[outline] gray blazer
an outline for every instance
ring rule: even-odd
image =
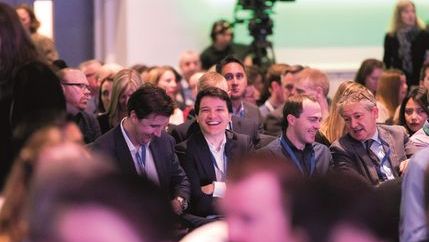
[[[334,169],[338,171],[350,173],[361,176],[368,182],[374,185],[376,185],[380,183],[375,166],[362,143],[362,142],[353,139],[348,133],[333,143],[330,148],[332,153],[334,164]],[[395,177],[399,177],[399,166],[401,162],[407,159],[405,150],[409,148],[410,145],[408,135],[403,127],[395,125],[391,126],[385,125],[376,125],[379,133],[379,137],[383,142],[384,149],[386,150],[390,149],[389,161],[393,171],[392,171]]]

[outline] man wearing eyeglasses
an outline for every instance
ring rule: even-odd
[[[378,114],[378,110],[374,96],[367,88],[344,93],[339,100],[339,111],[345,122],[347,134],[342,137],[330,146],[334,162],[334,169],[344,172],[360,176],[369,183],[374,185],[378,185],[384,182],[398,178],[406,167],[407,161],[406,149],[411,151],[409,140],[404,128],[396,125],[389,126],[376,124]]]
[[[84,137],[85,143],[89,143],[95,141],[95,139],[101,135],[100,128],[98,122],[94,116],[85,112],[84,111],[87,106],[89,101],[91,97],[88,82],[83,72],[77,69],[66,68],[59,71],[59,75],[66,102],[66,107],[68,115],[70,115],[79,127]]]

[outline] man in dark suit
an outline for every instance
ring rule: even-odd
[[[299,172],[305,176],[322,175],[326,173],[330,167],[332,162],[332,157],[328,147],[315,141],[316,134],[319,130],[322,117],[321,108],[316,99],[311,96],[303,95],[294,95],[289,98],[284,105],[283,114],[284,119],[283,131],[281,137],[273,141],[262,150],[273,154],[280,157],[286,157],[293,162],[294,166]]]
[[[168,123],[170,115],[173,113],[174,107],[173,101],[168,96],[161,88],[149,86],[144,86],[133,93],[128,102],[128,114],[117,127],[111,130],[96,140],[90,147],[115,159],[119,168],[125,173],[130,174],[138,174],[147,177],[159,185],[164,192],[169,195],[172,200],[173,207],[178,214],[181,214],[183,209],[187,208],[187,202],[189,198],[190,188],[189,181],[180,165],[174,150],[175,142],[173,138],[164,131]]]
[[[76,69],[68,68],[60,70],[58,74],[60,79],[64,94],[66,102],[66,107],[68,115],[70,115],[72,119],[78,126],[83,134],[85,143],[90,143],[92,142],[101,135],[99,124],[96,118],[91,114],[86,113],[85,110],[91,97],[90,89],[87,79],[82,71]]]
[[[268,135],[260,134],[260,127],[257,121],[251,119],[238,117],[233,115],[228,129],[235,132],[240,134],[244,134],[248,135],[257,149],[264,146],[275,138]],[[207,72],[200,78],[197,87],[198,91],[211,87],[218,87],[228,93],[228,85],[225,78],[221,75],[215,72]],[[169,128],[171,134],[175,139],[177,143],[181,143],[194,133],[199,130],[199,126],[195,119],[192,119],[170,129]]]
[[[190,213],[199,216],[209,218],[214,215],[220,214],[216,210],[214,204],[216,200],[222,197],[226,187],[225,182],[228,164],[231,160],[252,150],[253,145],[249,137],[246,135],[239,134],[226,130],[231,117],[232,107],[231,101],[226,92],[218,88],[212,87],[202,90],[197,96],[195,106],[195,110],[200,129],[201,130],[194,133],[184,142],[175,146],[182,165],[191,183],[191,194]]]
[[[216,65],[216,72],[224,76],[228,84],[228,88],[233,107],[233,114],[239,117],[244,118],[255,120],[260,124],[262,123],[262,117],[258,107],[250,103],[244,101],[244,96],[245,90],[247,86],[247,77],[243,63],[239,60],[231,56],[228,56]]]
[[[376,105],[376,100],[370,91],[366,89],[359,89],[355,91],[343,94],[339,101],[339,107],[340,113],[344,119],[348,133],[336,141],[330,147],[332,152],[334,163],[334,169],[356,175],[360,176],[370,184],[377,185],[385,181],[397,179],[407,164],[406,148],[412,150],[408,141],[409,140],[404,128],[399,126],[377,125],[378,109]]]

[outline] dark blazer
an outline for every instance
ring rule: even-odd
[[[88,144],[96,140],[101,134],[100,127],[98,122],[95,116],[91,114],[89,114],[83,111],[82,111],[77,114],[77,115],[73,116],[73,120],[78,126],[84,137],[84,141],[87,145]]]
[[[316,162],[316,166],[315,173],[312,175],[323,175],[327,173],[329,169],[332,165],[332,157],[328,147],[324,145],[317,142],[315,142],[311,145],[313,146]],[[277,139],[273,141],[264,148],[260,150],[262,151],[260,152],[266,152],[270,153],[275,156],[282,157],[287,157],[293,164],[293,162],[289,156],[283,152],[280,140],[280,138],[277,138]],[[294,163],[294,167],[296,167]],[[299,172],[298,168],[297,169]]]
[[[218,214],[214,206],[215,202],[217,199],[210,195],[205,194],[201,191],[201,187],[210,184],[214,181],[216,181],[216,176],[210,155],[211,154],[207,143],[202,133],[200,132],[196,132],[190,136],[187,140],[177,145],[176,146],[176,151],[183,167],[191,183],[191,199],[190,206],[188,211],[192,214],[205,217],[205,216]],[[238,134],[227,130],[226,133],[227,140],[225,146],[225,152],[228,162],[232,161],[236,157],[244,154],[252,150],[253,146],[251,140],[247,135]]]
[[[162,132],[161,136],[153,138],[149,146],[150,151],[151,151],[159,179],[161,189],[165,192],[172,198],[179,196],[189,200],[190,188],[189,181],[180,165],[174,150],[175,142],[171,136],[164,132]],[[120,125],[117,126],[100,137],[94,142],[89,145],[89,148],[108,156],[115,160],[117,165],[122,172],[135,175],[137,174],[132,157],[121,130]]]
[[[334,170],[359,175],[365,178],[365,180],[371,184],[376,185],[380,183],[375,166],[368,154],[362,142],[355,140],[348,133],[333,143],[330,148],[332,153],[333,158]],[[399,177],[399,166],[402,161],[407,159],[405,149],[410,145],[407,133],[403,127],[394,125],[393,126],[383,125],[376,125],[379,133],[379,137],[383,142],[384,149],[386,150],[390,149],[390,154],[389,159],[392,170],[395,177]]]
[[[413,73],[405,73],[407,77],[407,83],[410,87],[410,85],[419,85],[419,79],[420,70],[423,64],[426,52],[429,50],[429,31],[420,31],[411,44],[411,55],[413,67]],[[399,55],[399,49],[400,45],[397,36],[395,35],[386,34],[384,41],[384,54],[383,61],[387,68],[391,68],[402,69],[402,60]]]
[[[231,121],[232,119],[232,127],[233,131],[240,134],[244,134],[249,136],[256,147],[258,147],[267,143],[271,140],[269,136],[259,134],[259,127],[257,123],[253,120],[242,118],[236,116],[232,116]],[[178,144],[184,141],[193,134],[200,131],[198,123],[194,120],[188,120],[181,124],[172,128],[170,133],[175,139],[177,144]]]
[[[111,127],[109,120],[109,115],[106,111],[106,113],[99,114],[97,117],[97,120],[99,124],[101,132],[101,134],[104,134],[111,129],[112,129],[112,125]]]

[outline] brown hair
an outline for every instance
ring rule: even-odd
[[[320,132],[323,133],[330,143],[332,143],[336,140],[343,136],[346,132],[344,120],[340,115],[337,105],[343,93],[348,92],[355,92],[355,90],[365,90],[366,88],[362,85],[356,82],[352,81],[345,81],[340,84],[333,98],[331,103],[329,115],[322,123],[320,128]]]
[[[40,23],[37,18],[33,10],[33,8],[26,4],[20,4],[15,8],[16,10],[21,9],[25,10],[28,14],[30,18],[30,25],[29,30],[31,34],[36,33],[39,27],[40,27]]]
[[[381,102],[387,109],[389,113],[389,118],[392,119],[398,106],[400,105],[401,101],[398,94],[400,89],[401,83],[401,75],[405,75],[401,71],[397,70],[386,70],[379,79],[376,96],[377,101]]]

